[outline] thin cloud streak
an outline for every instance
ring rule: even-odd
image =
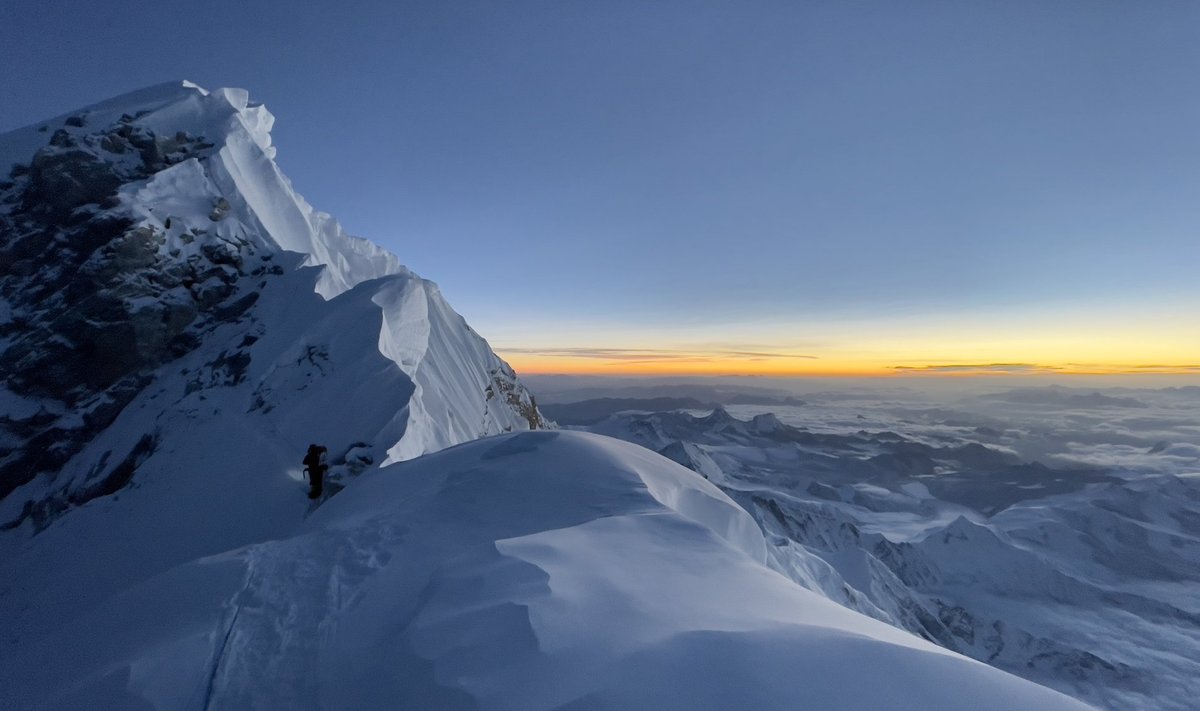
[[[497,347],[497,352],[552,358],[564,358],[619,361],[623,363],[640,362],[715,362],[726,360],[736,360],[759,361],[767,359],[794,359],[817,360],[817,356],[803,354],[737,350],[700,350],[566,347],[559,348]]]
[[[749,351],[717,351],[715,352],[724,355],[730,355],[754,358],[784,358],[807,359],[817,360],[820,357],[811,355],[801,354]]]
[[[678,358],[663,358],[648,360],[628,360],[606,364],[611,367],[619,367],[624,365],[651,364],[657,365],[662,363],[679,364],[701,364],[720,363],[724,361],[703,357],[682,357]]]
[[[909,366],[889,366],[892,370],[906,374],[937,373],[1002,373],[1019,374],[1042,373],[1057,373],[1065,370],[1060,366],[1056,366],[1022,363],[989,363],[987,364],[956,364]]]
[[[1126,375],[1149,374],[1185,374],[1200,373],[1200,365],[1134,364],[1096,364],[1068,363],[1064,365],[1056,365],[1025,363],[988,363],[986,364],[935,364],[920,366],[889,366],[889,369],[899,374],[911,375],[930,374],[1012,374],[1017,375],[1040,374],[1078,375]]]

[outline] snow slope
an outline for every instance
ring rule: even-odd
[[[11,267],[0,279],[0,353],[15,366],[0,385],[0,525],[43,524],[55,511],[88,498],[83,479],[112,479],[103,469],[134,449],[128,439],[148,437],[196,392],[216,388],[221,410],[280,412],[271,394],[287,398],[307,383],[287,380],[296,366],[317,373],[324,394],[306,405],[331,415],[347,408],[338,394],[362,391],[350,419],[362,427],[326,444],[342,451],[361,441],[374,461],[405,459],[490,433],[541,426],[535,404],[511,371],[447,304],[436,285],[409,272],[392,253],[346,234],[330,216],[311,210],[275,165],[269,131],[275,119],[239,89],[205,91],[187,82],[148,88],[0,137],[0,162],[14,165],[9,181],[0,183],[0,259]],[[290,449],[329,436],[317,417],[296,432],[278,428]],[[359,362],[336,373],[321,364],[334,340],[355,339],[345,357]],[[158,408],[136,422],[123,421],[112,438],[104,433],[135,400],[139,409]],[[378,373],[398,384],[371,394],[363,381]],[[372,329],[376,343],[365,346],[360,328]],[[123,440],[96,447],[96,439]]]
[[[0,560],[0,709],[748,708],[1033,709],[1084,708],[1066,697],[955,654],[811,593],[766,566],[773,557],[753,518],[704,479],[659,455],[612,439],[577,433],[523,432],[546,424],[516,375],[446,303],[436,286],[404,269],[393,255],[351,236],[299,198],[273,161],[270,114],[239,90],[207,91],[186,83],[156,86],[0,137],[0,265]],[[329,446],[331,498],[318,506],[307,501],[299,460],[311,441]],[[700,450],[681,445],[676,457],[702,458]]]
[[[967,415],[947,408],[933,409],[928,422],[913,417],[918,408],[889,394],[886,404],[812,404],[770,415],[753,406],[700,414],[680,412],[618,414],[588,429],[644,445],[702,474],[752,513],[771,542],[771,564],[798,583],[844,605],[1005,670],[1112,710],[1191,711],[1200,687],[1200,495],[1197,462],[1169,454],[1186,446],[1150,448],[1164,422],[1177,421],[1194,436],[1198,399],[1187,407],[1164,394],[1145,393],[1141,397],[1158,409],[1140,449],[1156,451],[1137,460],[1154,467],[1143,471],[1051,467],[1022,460],[1011,448],[977,441],[982,437],[1024,443],[1035,438],[1010,434],[1038,428],[1026,415],[992,421],[993,430],[953,424]],[[1100,416],[1090,411],[1084,425],[1100,441],[1106,434],[1134,449],[1137,439],[1092,422]],[[1162,465],[1178,467],[1178,474],[1164,473]]]
[[[532,432],[489,438],[367,473],[283,537],[192,561],[132,587],[0,666],[0,680],[13,708],[301,709],[336,708],[509,709],[913,709],[1083,709],[1084,704],[935,646],[801,588],[764,565],[767,547],[752,518],[699,475],[642,448],[600,436],[569,432]]]
[[[369,467],[413,457],[486,435],[544,426],[531,396],[512,371],[445,301],[436,285],[409,272],[387,251],[345,234],[331,217],[311,210],[278,170],[270,140],[271,115],[239,89],[207,92],[184,82],[142,90],[0,137],[0,164],[13,166],[0,188],[0,448],[0,657],[10,658],[55,629],[68,626],[110,596],[185,561],[284,535],[307,510],[300,459],[312,441],[329,447],[331,491]]]

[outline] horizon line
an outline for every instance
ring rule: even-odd
[[[1042,366],[990,364],[955,364],[920,366],[888,366],[817,369],[722,369],[706,367],[672,368],[665,364],[641,361],[641,367],[630,367],[628,362],[621,363],[624,367],[598,367],[592,364],[576,367],[564,367],[562,363],[538,365],[504,358],[518,373],[524,375],[590,376],[601,377],[742,377],[765,378],[834,378],[861,377],[896,379],[1013,378],[1089,377],[1120,376],[1148,377],[1159,376],[1200,376],[1200,367],[1188,365],[1177,366],[1143,365]]]

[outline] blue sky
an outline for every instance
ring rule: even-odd
[[[0,30],[0,131],[142,86],[183,77],[208,87],[243,86],[275,113],[279,161],[301,193],[352,231],[389,247],[418,272],[440,283],[455,306],[500,349],[630,348],[805,351],[829,361],[894,351],[896,362],[1038,357],[978,340],[963,351],[949,347],[964,331],[992,325],[1013,344],[1086,324],[1105,338],[1080,337],[1080,359],[1095,359],[1115,332],[1157,319],[1162,329],[1136,335],[1175,348],[1138,358],[1144,363],[1197,346],[1200,248],[1200,4],[1179,2],[340,2],[319,6],[279,2],[18,2],[5,2]],[[926,351],[906,351],[891,334],[930,333]],[[1051,350],[1070,359],[1070,340]]]

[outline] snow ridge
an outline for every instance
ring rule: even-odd
[[[54,710],[87,698],[93,706],[241,708],[616,709],[692,710],[742,708],[899,709],[949,711],[969,700],[975,709],[1085,710],[1079,702],[942,649],[805,590],[762,564],[765,542],[748,514],[701,477],[640,447],[596,435],[554,431],[521,433],[484,439],[363,475],[295,530],[278,539],[188,563],[128,590],[0,669],[0,681],[18,703],[35,698]]]
[[[1010,452],[977,443],[967,444],[940,428],[938,437],[921,438],[919,423],[906,432],[864,430],[862,419],[811,405],[768,415],[752,405],[737,413],[700,416],[686,412],[618,413],[588,429],[642,444],[703,475],[753,514],[769,540],[769,564],[799,584],[855,610],[992,665],[1107,708],[1184,711],[1194,707],[1193,681],[1200,673],[1200,616],[1194,596],[1200,552],[1200,483],[1194,475],[1124,474],[1023,462]],[[821,432],[786,422],[818,423]],[[939,411],[935,419],[954,419]],[[1191,422],[1186,409],[1179,421]]]
[[[977,709],[1082,709],[1083,705],[842,607],[789,581],[751,515],[711,483],[650,450],[598,435],[542,430],[548,425],[515,374],[449,306],[434,283],[416,277],[384,250],[352,237],[298,196],[273,162],[272,115],[241,91],[174,83],[139,91],[0,138],[0,250],[0,357],[9,366],[0,386],[0,678],[5,708],[572,709],[885,708],[944,711],[971,701]],[[328,446],[327,499],[309,503],[300,460],[309,442]],[[744,424],[722,411],[705,421],[724,436],[746,436]],[[683,444],[672,455],[717,470],[722,462]],[[766,437],[789,433],[766,417],[753,426]],[[861,683],[865,665],[878,683]]]
[[[376,442],[394,462],[486,434],[544,425],[534,403],[512,372],[446,303],[435,285],[414,275],[392,254],[364,240],[348,236],[331,216],[313,210],[276,166],[270,132],[275,118],[240,89],[205,90],[187,82],[161,85],[113,99],[48,122],[0,136],[0,159],[12,168],[9,182],[0,182],[0,227],[4,227],[3,256],[15,266],[0,282],[0,351],[18,366],[0,391],[0,429],[8,429],[14,449],[0,448],[0,498],[40,476],[53,479],[156,378],[166,387],[173,376],[161,368],[185,353],[216,342],[215,330],[238,321],[241,332],[275,328],[260,316],[263,295],[297,278],[328,302],[372,281],[374,307],[383,315],[377,346],[414,385],[390,406],[405,419],[391,442]],[[72,482],[58,481],[59,499],[48,503],[38,491],[0,505],[13,513],[0,517],[0,526],[49,517],[72,502],[63,499]],[[266,356],[247,343],[207,355],[205,360],[229,371],[222,385],[239,385],[247,360]],[[289,324],[319,319],[324,306],[300,308],[300,300],[271,318]],[[51,440],[57,449],[49,459],[42,454]],[[316,277],[300,276],[309,267]]]

